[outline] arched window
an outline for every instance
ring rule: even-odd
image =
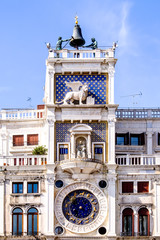
[[[148,236],[149,234],[149,213],[148,209],[144,208],[142,208],[138,211],[139,227],[139,235],[142,236]]]
[[[23,213],[22,209],[18,208],[16,208],[13,210],[12,219],[12,234],[15,235],[22,235],[23,218]]]
[[[134,226],[134,219],[133,210],[131,208],[127,208],[123,210],[123,225],[122,223],[123,231],[122,229],[123,233],[122,234],[126,236],[133,236],[134,230],[133,232]]]
[[[38,231],[38,213],[37,209],[33,208],[30,208],[28,211],[27,220],[27,226],[28,224],[27,231],[28,235],[37,235]]]

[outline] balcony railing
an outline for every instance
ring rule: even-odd
[[[148,119],[146,118],[153,119],[160,118],[160,109],[117,109],[116,114],[117,119]]]
[[[53,50],[49,52],[49,58],[63,58],[68,59],[66,58],[72,59],[70,58],[78,59],[76,58],[82,59],[99,58],[114,58],[114,50],[111,48],[109,48],[105,50],[100,49],[90,50],[71,50],[65,49],[61,50],[57,50],[51,49]]]
[[[0,157],[0,166],[24,166],[39,165],[43,165],[47,164],[48,155],[31,155],[27,156],[23,155],[21,156],[14,156]],[[121,156],[116,156],[115,161],[115,162],[117,165],[128,166],[149,166],[160,165],[160,155],[123,155]],[[79,160],[75,159],[68,159],[66,160],[59,161],[56,163],[62,164],[74,162]],[[84,162],[88,162],[101,163],[102,165],[102,161],[93,159],[83,159]]]
[[[47,156],[45,155],[36,155],[26,156],[22,155],[24,156],[14,156],[0,157],[0,166],[21,166],[38,165],[43,165],[47,164]]]
[[[130,166],[129,165],[133,166],[142,165],[144,166],[145,164],[146,166],[153,165],[160,165],[160,155],[123,155],[121,156],[116,156],[116,164],[125,166],[126,165]]]
[[[45,110],[43,109],[41,110],[2,110],[0,113],[0,120],[19,120],[36,119],[40,119],[44,117]]]

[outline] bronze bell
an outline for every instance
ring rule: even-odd
[[[73,37],[70,41],[70,46],[71,46],[78,49],[78,47],[83,46],[85,44],[85,40],[83,38],[80,26],[77,24],[79,22],[76,22],[76,26],[75,24],[73,31],[73,36],[71,37]]]

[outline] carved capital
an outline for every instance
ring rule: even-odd
[[[5,181],[5,179],[0,179],[0,185],[3,185]]]
[[[1,137],[4,141],[5,139],[6,141],[7,135],[6,133],[2,133],[1,136]]]
[[[50,126],[53,126],[55,122],[55,117],[49,117],[48,116],[47,121]]]
[[[54,74],[54,71],[53,70],[49,70],[48,73],[50,78],[53,78]]]
[[[112,126],[113,127],[115,125],[116,119],[114,118],[110,119],[108,119],[108,125]]]
[[[108,71],[109,75],[109,77],[113,77],[115,72],[114,63],[109,63]]]
[[[55,176],[50,176],[52,177],[47,177],[47,180],[49,184],[54,184],[55,178]]]

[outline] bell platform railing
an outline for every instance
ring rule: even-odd
[[[105,50],[100,49],[90,50],[76,50],[78,49],[72,50],[65,49],[61,50],[57,50],[51,49],[53,50],[49,51],[49,58],[70,58],[68,59],[73,58],[85,59],[92,58],[114,58],[114,53],[115,51],[111,48],[109,48]]]
[[[40,110],[29,110],[25,109],[27,110],[1,110],[0,113],[0,120],[19,120],[36,119],[40,119],[44,117],[45,111],[44,109]]]

